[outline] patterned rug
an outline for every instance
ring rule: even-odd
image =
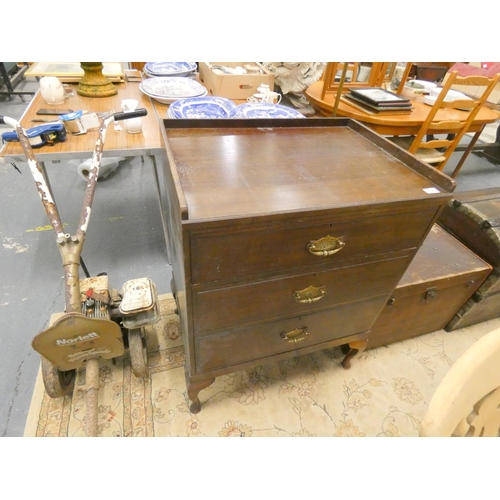
[[[200,392],[201,412],[196,415],[190,414],[183,370],[184,353],[172,295],[160,295],[161,320],[147,330],[146,337],[150,371],[150,376],[143,380],[133,376],[128,356],[111,361],[100,360],[99,436],[154,437],[184,436],[243,437],[344,436],[418,436],[419,426],[435,389],[456,359],[479,338],[500,325],[500,318],[452,332],[440,331],[366,351],[354,359],[350,371],[341,367],[343,356],[339,348],[322,351],[270,365],[261,366],[250,372],[239,372],[217,378],[214,384]],[[29,437],[50,436],[74,437],[84,436],[85,396],[82,390],[84,375],[83,371],[77,375],[73,397],[52,399],[45,393],[40,372],[37,379],[24,434]]]

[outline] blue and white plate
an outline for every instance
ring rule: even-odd
[[[140,90],[145,94],[162,103],[168,104],[180,99],[202,96],[206,95],[207,91],[205,87],[195,80],[181,77],[153,77],[143,80],[139,85]]]
[[[214,96],[207,96],[203,97],[197,97],[179,100],[175,102],[169,107],[168,114],[170,118],[208,118],[212,119],[223,118],[229,118],[230,114],[237,106],[230,100],[225,98]]]
[[[294,109],[283,105],[268,103],[246,103],[238,106],[230,113],[230,118],[306,118],[301,113]]]
[[[196,71],[197,67],[196,62],[147,62],[143,68],[146,73],[151,76],[176,76],[180,77],[187,76],[192,74]]]

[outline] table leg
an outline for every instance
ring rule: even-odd
[[[467,148],[464,152],[460,160],[452,174],[449,176],[454,179],[458,174],[461,168],[467,157],[472,150],[475,144],[479,138],[484,129],[485,125],[483,125],[483,127],[475,133]]]
[[[155,179],[157,189],[157,193],[160,210],[161,217],[165,240],[166,245],[167,257],[167,262],[171,265],[170,250],[169,246],[170,242],[168,234],[167,224],[166,220],[162,194],[161,193],[161,186],[158,171],[156,159],[155,155],[149,155],[152,161],[153,165],[153,171]]]

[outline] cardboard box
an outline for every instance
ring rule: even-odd
[[[246,99],[256,93],[259,86],[263,83],[269,85],[270,89],[274,91],[274,76],[270,73],[258,63],[252,62],[199,62],[199,77],[201,82],[206,86],[209,95],[219,96],[231,99]],[[233,68],[240,66],[250,65],[259,67],[262,73],[260,74],[222,74],[212,68],[214,65],[227,66]]]

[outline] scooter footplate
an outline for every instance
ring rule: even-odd
[[[62,371],[66,371],[81,367],[87,359],[101,357],[105,359],[111,359],[124,354],[124,348],[122,334],[120,326],[111,320],[90,318],[76,312],[66,314],[54,322],[51,326],[34,337],[32,347],[58,369]]]

